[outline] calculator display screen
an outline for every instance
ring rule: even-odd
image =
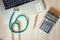
[[[5,8],[6,9],[7,9],[18,6],[29,2],[33,1],[35,0],[3,0],[3,1]]]

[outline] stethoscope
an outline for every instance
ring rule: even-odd
[[[21,33],[26,31],[28,27],[28,20],[27,16],[22,14],[17,16],[17,17],[13,23],[11,23],[13,17],[15,13],[15,11],[13,11],[9,21],[9,29],[11,30],[12,36],[12,40],[14,40],[14,38],[13,34],[16,33],[18,34],[19,38],[19,40],[20,40],[20,35],[19,37],[20,33]],[[20,24],[16,22],[19,20],[17,19],[21,17],[24,17],[26,20],[26,25],[25,29],[21,30],[20,29]],[[18,27],[18,30],[20,31],[13,31],[13,28],[16,23]]]

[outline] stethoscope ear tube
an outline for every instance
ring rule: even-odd
[[[10,18],[9,25],[9,29],[14,33],[21,33],[25,31],[26,31],[26,30],[28,27],[28,19],[25,14],[24,16],[23,14],[18,16],[14,22],[13,22],[11,26],[11,23],[12,19],[15,13],[16,12],[13,12]],[[20,31],[20,25],[16,22],[19,20],[17,19],[21,17],[24,17],[26,20],[26,25],[25,29],[24,29]],[[18,29],[19,31],[13,31],[14,24],[17,24],[18,25]]]

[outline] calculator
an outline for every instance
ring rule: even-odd
[[[46,15],[45,15],[39,28],[44,31],[44,32],[49,33],[53,26],[57,21],[57,20],[60,18],[52,13],[53,12],[48,11]]]
[[[13,8],[14,7],[24,4],[35,0],[3,0],[4,5],[5,9]]]

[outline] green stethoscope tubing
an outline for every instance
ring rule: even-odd
[[[14,31],[14,33],[20,33],[26,31],[26,30],[28,27],[28,18],[24,15],[19,15],[16,19],[12,24],[11,26],[11,21],[15,13],[16,12],[13,12],[10,18],[9,23],[9,28],[13,33],[12,29],[13,31],[14,24],[17,24],[18,25],[18,29],[19,31]],[[17,23],[17,21],[19,17],[24,17],[26,20],[26,25],[25,29],[20,31],[20,25]]]

